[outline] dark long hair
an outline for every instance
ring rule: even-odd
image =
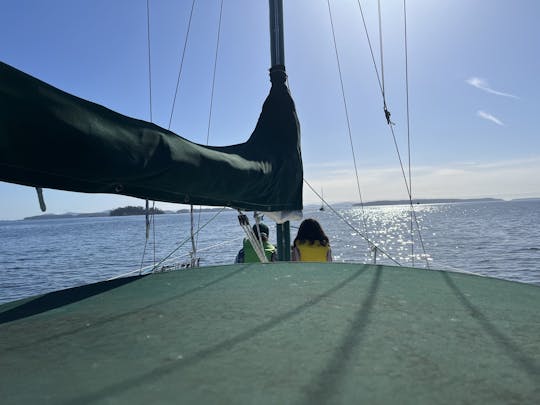
[[[320,224],[315,220],[310,218],[305,220],[301,223],[296,237],[294,241],[294,246],[298,242],[303,243],[307,242],[312,245],[315,241],[319,241],[322,246],[329,246],[329,240],[322,228]]]

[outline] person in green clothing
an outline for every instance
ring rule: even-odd
[[[261,223],[258,226],[256,225],[253,226],[253,231],[257,239],[259,239],[258,229],[260,229],[260,238],[262,242],[265,254],[269,262],[277,261],[277,248],[268,241],[269,229],[265,224]],[[235,263],[247,263],[260,262],[259,258],[256,253],[249,239],[244,238],[243,243],[243,247],[238,253],[235,260]]]

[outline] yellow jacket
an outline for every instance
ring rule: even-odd
[[[293,254],[293,261],[314,262],[323,262],[332,261],[331,250],[329,245],[325,246],[321,245],[319,241],[314,241],[313,245],[308,242],[301,243],[297,242],[294,247]]]

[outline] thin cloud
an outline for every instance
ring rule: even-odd
[[[479,117],[495,123],[496,124],[502,126],[504,126],[504,124],[501,120],[494,116],[493,115],[481,110],[477,111],[477,116],[479,116]]]
[[[540,186],[537,180],[540,167],[540,155],[530,157],[497,161],[465,162],[450,162],[443,165],[430,166],[426,165],[413,167],[413,198],[465,198],[488,197],[508,198],[531,197],[540,197]],[[360,170],[360,179],[362,190],[362,196],[364,201],[408,199],[400,169],[393,167],[382,167],[376,170]],[[320,177],[325,171],[308,173],[306,177],[311,184],[318,190],[323,186],[325,199],[331,202],[346,201],[358,201],[358,194],[356,186],[354,170],[348,167],[348,172],[344,169],[342,175],[334,177],[331,182]],[[320,204],[320,199],[312,193],[310,189],[304,185],[304,204]],[[393,172],[395,176],[388,176]]]
[[[476,77],[472,77],[466,80],[466,82],[470,85],[477,88],[489,93],[501,96],[512,98],[519,99],[519,97],[515,95],[498,91],[491,88],[486,80]]]

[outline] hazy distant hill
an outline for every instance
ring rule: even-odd
[[[146,210],[142,207],[132,206],[126,206],[106,211],[94,213],[76,213],[54,214],[45,214],[23,218],[25,220],[48,219],[62,219],[69,218],[92,217],[124,216],[131,215],[144,215]],[[189,213],[190,209],[182,209],[175,212],[171,211],[165,211],[155,208],[155,214],[166,214],[185,213]],[[223,208],[200,208],[201,212],[209,212],[221,210]],[[199,208],[195,208],[196,212],[198,212]],[[152,213],[152,209],[150,209],[150,213]]]
[[[447,203],[474,202],[484,202],[505,201],[501,199],[489,198],[477,198],[475,199],[413,199],[413,204],[424,204]],[[410,204],[409,200],[381,200],[379,201],[375,201],[367,202],[362,205],[366,206],[392,205],[408,205]],[[354,206],[358,206],[363,204],[355,203]]]
[[[44,214],[35,216],[25,217],[24,220],[47,219],[59,219],[68,218],[91,217],[99,217],[110,216],[110,211],[103,211],[105,212],[89,213],[76,213],[54,214]]]

